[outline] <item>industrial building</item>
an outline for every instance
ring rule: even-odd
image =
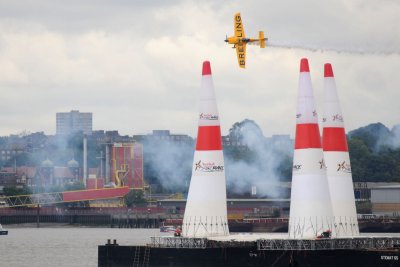
[[[118,186],[128,186],[129,188],[140,189],[144,189],[143,164],[143,146],[139,143],[115,143],[111,145],[106,145],[106,158],[109,158],[108,154],[111,149],[111,158],[109,162],[107,159],[106,164],[112,167],[107,169],[111,169],[111,182]],[[106,171],[106,178],[109,175]]]
[[[372,210],[373,214],[380,215],[400,216],[400,184],[385,185],[384,186],[380,185],[371,188],[371,198]]]
[[[227,198],[227,210],[229,219],[257,218],[261,218],[280,217],[287,218],[289,214],[290,203],[290,199],[269,199],[265,198],[261,199],[241,199]],[[185,209],[186,203],[186,199],[164,199],[157,201],[157,207],[161,208],[166,211],[170,214],[182,214]]]
[[[172,134],[171,135],[170,130],[153,130],[151,134],[139,135],[133,135],[133,139],[140,142],[144,143],[147,142],[166,141],[172,142],[176,144],[190,144],[194,141],[193,140],[190,136],[181,134]]]

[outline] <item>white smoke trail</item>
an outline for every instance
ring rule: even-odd
[[[389,55],[400,55],[400,51],[398,47],[391,46],[379,47],[370,46],[368,47],[362,47],[340,46],[331,46],[323,44],[313,44],[296,41],[268,41],[267,46],[271,47],[287,49],[299,49],[306,50],[314,52],[331,52],[351,54],[357,54],[362,55],[366,54]]]

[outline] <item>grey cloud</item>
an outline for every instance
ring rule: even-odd
[[[396,73],[400,66],[398,54],[384,55],[375,51],[396,51],[400,45],[400,33],[396,28],[400,6],[396,1],[258,1],[67,1],[50,1],[0,1],[0,87],[3,104],[0,108],[0,118],[4,123],[0,129],[0,134],[10,134],[26,129],[32,131],[44,130],[48,135],[55,132],[55,112],[75,109],[94,112],[94,129],[118,129],[121,133],[145,132],[162,127],[194,136],[197,110],[196,104],[201,75],[201,62],[206,59],[211,60],[223,132],[225,134],[232,124],[245,118],[252,118],[262,127],[264,134],[293,133],[295,103],[298,78],[298,65],[301,57],[309,57],[319,113],[321,114],[322,70],[325,61],[333,64],[348,131],[377,120],[390,127],[399,122],[398,107],[400,77]],[[272,43],[291,46],[295,44],[323,49],[367,51],[366,54],[339,53],[332,51],[309,51],[296,48],[286,49],[271,47],[262,50],[252,46],[247,49],[247,70],[237,68],[235,51],[224,43],[225,34],[232,34],[233,14],[241,10],[247,35],[256,35],[258,30],[264,30]],[[375,111],[369,115],[371,105]]]

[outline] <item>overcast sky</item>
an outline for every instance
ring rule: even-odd
[[[400,122],[400,31],[399,24],[400,2],[395,0],[275,1],[164,1],[115,1],[55,1],[4,1],[0,2],[0,135],[16,134],[26,130],[32,132],[43,131],[47,134],[55,134],[56,112],[75,110],[93,113],[93,129],[116,130],[127,135],[148,133],[155,129],[169,129],[174,133],[196,135],[198,112],[197,107],[198,91],[200,87],[202,62],[210,59],[212,69],[223,134],[227,134],[232,124],[247,118],[256,120],[267,137],[273,134],[294,134],[296,100],[300,59],[306,56],[309,60],[319,116],[322,118],[323,64],[329,62],[333,65],[347,131],[375,122],[382,122],[390,128]],[[233,14],[241,11],[246,35],[256,37],[259,30],[263,30],[273,46],[262,49],[251,45],[247,50],[247,68],[238,69],[235,51],[223,41],[226,35],[233,35]]]

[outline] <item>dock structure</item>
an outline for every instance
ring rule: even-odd
[[[400,237],[366,236],[339,238],[315,239],[294,239],[284,235],[274,236],[270,234],[239,234],[226,236],[191,238],[193,237],[176,237],[166,236],[152,237],[150,243],[144,246],[127,246],[109,242],[105,245],[99,246],[98,251],[98,267],[121,266],[138,266],[161,267],[177,267],[182,266],[199,267],[208,266],[217,267],[224,266],[237,267],[250,266],[254,267],[277,266],[323,266],[327,267],[346,266],[361,266],[365,267],[388,266],[397,266],[400,258]]]
[[[23,195],[8,196],[0,197],[0,200],[8,204],[0,207],[4,209],[9,208],[29,206],[46,205],[61,203],[77,202],[82,201],[99,200],[106,199],[121,198],[125,196],[131,189],[127,187],[118,187],[116,188],[112,188],[90,189],[86,190],[66,191],[62,192],[42,193],[35,194]]]

